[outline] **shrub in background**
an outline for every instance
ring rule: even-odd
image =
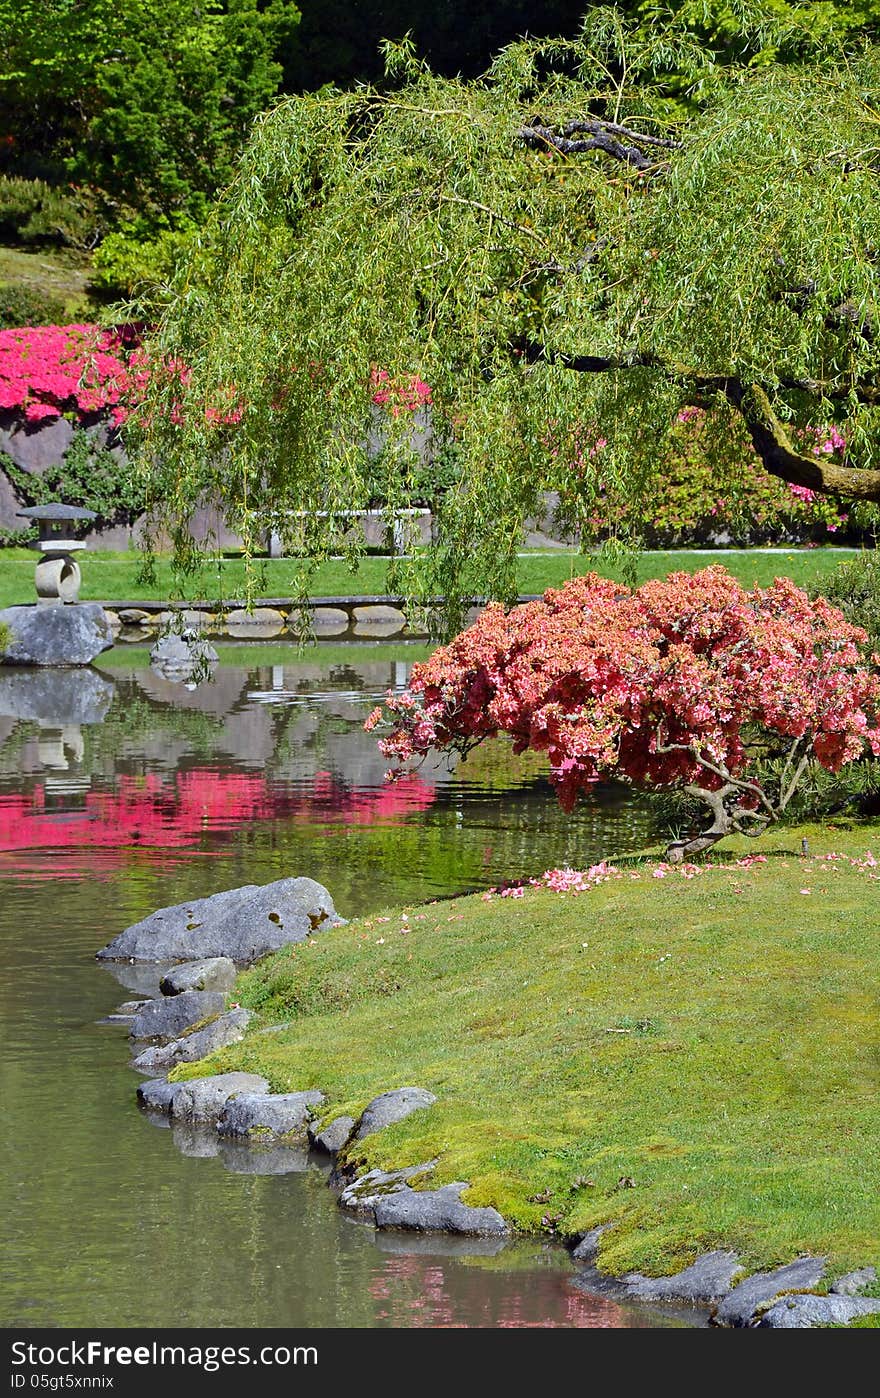
[[[875,551],[867,550],[855,559],[841,564],[822,585],[822,593],[838,607],[850,623],[864,629],[868,636],[870,646],[880,654],[880,559]]]

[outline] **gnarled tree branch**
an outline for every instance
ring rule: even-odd
[[[559,131],[547,126],[539,119],[520,128],[518,136],[530,146],[545,149],[550,148],[567,155],[584,153],[595,150],[601,151],[641,172],[657,169],[661,162],[656,155],[648,155],[641,147],[675,150],[681,148],[675,142],[642,133],[601,118],[590,118],[569,121]]]
[[[617,357],[567,353],[550,349],[535,342],[521,340],[512,348],[528,363],[551,362],[580,373],[622,373],[638,368],[654,369],[666,378],[681,383],[682,404],[704,406],[721,394],[740,415],[748,431],[753,446],[767,472],[788,483],[837,497],[880,502],[880,471],[847,466],[801,452],[794,446],[787,428],[774,409],[767,389],[759,384],[745,382],[734,376],[705,375],[684,366],[665,364],[654,355],[638,353]],[[832,397],[821,385],[807,379],[782,383],[781,388],[797,389],[815,396]],[[880,401],[880,388],[873,381],[862,385],[856,390],[866,402]]]

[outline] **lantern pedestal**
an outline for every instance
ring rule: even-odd
[[[84,542],[67,540],[62,551],[59,544],[40,541],[36,546],[45,551],[35,566],[35,586],[40,605],[55,605],[78,602],[81,583],[81,573],[78,562],[71,555],[70,550],[85,548]]]

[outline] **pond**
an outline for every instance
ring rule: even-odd
[[[126,997],[131,966],[113,973],[95,963],[93,954],[119,931],[157,907],[245,883],[305,874],[326,884],[343,915],[460,893],[570,862],[579,866],[646,842],[646,812],[621,793],[600,792],[571,818],[562,814],[538,763],[496,745],[456,769],[431,764],[396,788],[383,785],[384,762],[361,724],[380,695],[405,684],[416,649],[324,645],[299,658],[294,647],[228,648],[212,682],[190,691],[152,673],[145,652],[116,648],[97,672],[0,672],[0,1056],[4,1118],[1,1179],[0,1323],[7,1326],[618,1327],[696,1323],[584,1296],[570,1284],[574,1269],[562,1247],[540,1240],[502,1244],[382,1235],[342,1214],[319,1166],[305,1159],[288,1175],[254,1175],[247,1151],[206,1159],[186,1155],[187,1144],[137,1112],[125,1030],[100,1022]]]

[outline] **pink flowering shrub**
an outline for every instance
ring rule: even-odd
[[[690,407],[678,412],[674,432],[663,448],[662,466],[638,507],[639,521],[647,546],[661,548],[728,540],[739,545],[832,538],[847,526],[848,514],[834,498],[780,480],[766,471],[747,439],[723,462],[719,462],[714,423],[702,408]],[[597,426],[568,443],[565,456],[574,479],[601,469],[605,444]],[[633,507],[630,502],[617,499],[612,489],[602,491],[601,504],[586,523],[589,539],[603,539],[626,522]],[[842,461],[846,443],[836,427],[800,433],[801,450],[817,457],[838,453]]]
[[[432,403],[431,387],[417,374],[411,374],[402,379],[392,379],[388,371],[374,367],[371,373],[372,401],[378,406],[383,407],[395,417],[399,416],[402,412],[413,412]]]
[[[561,806],[571,811],[581,793],[602,780],[617,779],[643,789],[682,789],[700,798],[713,814],[712,826],[669,849],[668,858],[682,858],[735,830],[754,835],[781,816],[811,759],[833,773],[866,753],[880,756],[880,673],[860,652],[867,635],[821,597],[813,600],[786,578],[748,592],[721,566],[712,566],[694,575],[679,573],[632,590],[590,574],[510,611],[492,603],[471,627],[414,669],[408,690],[389,696],[367,719],[368,730],[388,719],[391,731],[379,741],[382,752],[397,765],[392,777],[432,750],[466,753],[475,745],[502,732],[511,736],[517,753],[530,748],[546,754]],[[755,737],[785,760],[774,790],[755,781],[750,743]]]
[[[89,323],[0,330],[0,411],[15,411],[32,423],[65,415],[78,420],[107,412],[115,424],[123,422],[127,414],[127,404],[143,392],[145,371],[137,353],[138,336],[134,328],[126,325],[110,331]]]

